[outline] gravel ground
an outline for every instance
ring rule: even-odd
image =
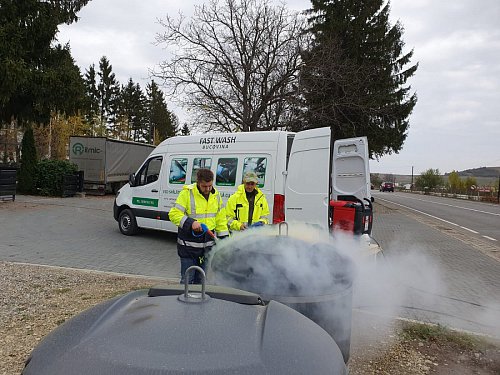
[[[131,277],[120,275],[4,262],[0,262],[0,359],[0,375],[20,374],[25,360],[31,351],[46,334],[81,311],[107,299],[134,289],[148,288],[159,283],[160,279]],[[394,322],[381,321],[377,323],[373,318],[368,319],[361,313],[355,311],[353,315],[353,333],[349,366],[350,375],[373,374],[413,374],[417,375],[434,374],[500,374],[500,346],[493,346],[487,349],[463,351],[452,345],[420,340],[402,340],[399,333],[399,325]]]
[[[0,356],[2,360],[0,364],[0,375],[20,374],[25,360],[33,348],[44,336],[59,325],[78,313],[104,300],[133,289],[146,288],[158,283],[158,280],[126,277],[93,272],[77,271],[52,267],[37,266],[0,262],[0,278],[1,282],[0,295]]]

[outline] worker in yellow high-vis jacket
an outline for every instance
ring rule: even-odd
[[[195,265],[205,269],[205,257],[215,243],[215,239],[212,235],[222,238],[229,235],[226,216],[222,199],[219,193],[213,186],[214,175],[210,169],[198,169],[197,174],[197,183],[184,186],[169,214],[170,221],[178,226],[177,250],[181,264],[181,283],[185,282],[185,272],[191,266]],[[190,272],[188,282],[194,284],[199,284],[201,280],[200,274],[196,272]],[[208,230],[203,231],[202,224],[204,224]]]
[[[264,225],[269,223],[269,207],[265,196],[257,186],[258,182],[258,178],[256,173],[252,171],[246,173],[243,178],[243,184],[240,185],[237,190],[228,200],[226,207],[226,214],[228,221],[229,229],[232,231],[244,230],[252,226]]]

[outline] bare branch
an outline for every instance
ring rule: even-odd
[[[166,29],[156,37],[157,44],[173,51],[170,59],[161,62],[152,76],[159,78],[169,90],[168,95],[190,109],[198,124],[207,130],[248,131],[275,128],[280,124],[290,101],[295,94],[301,61],[300,52],[308,37],[303,32],[305,21],[301,16],[286,9],[284,5],[276,6],[270,4],[268,0],[210,0],[208,4],[196,6],[193,17],[188,21],[181,15],[175,20],[167,16],[164,21],[158,21]]]

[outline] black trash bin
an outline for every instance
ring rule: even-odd
[[[338,345],[347,364],[349,358],[352,314],[352,288],[354,265],[351,259],[341,254],[333,245],[326,243],[311,243],[286,236],[248,236],[221,246],[211,257],[210,264],[212,282],[217,285],[232,287],[258,293],[266,301],[275,300],[291,307],[311,319],[328,332]]]
[[[4,199],[5,197],[10,196],[14,202],[16,194],[16,189],[17,169],[14,167],[0,167],[0,199]]]

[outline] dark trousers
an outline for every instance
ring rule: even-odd
[[[185,283],[185,274],[187,269],[192,266],[200,266],[205,272],[205,267],[206,261],[205,263],[204,258],[201,262],[199,258],[184,258],[180,257],[181,269],[181,278],[180,283],[183,284]],[[201,284],[202,279],[202,275],[197,271],[191,271],[188,275],[189,278],[188,281],[189,284]]]

